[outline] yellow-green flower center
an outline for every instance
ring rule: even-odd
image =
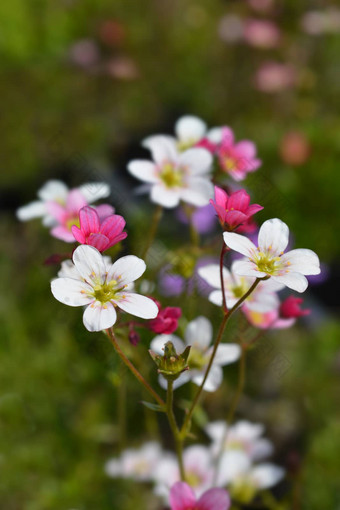
[[[196,487],[200,485],[202,481],[200,477],[197,473],[191,471],[190,473],[190,471],[186,473],[186,482],[192,487]]]
[[[226,170],[229,171],[233,170],[236,166],[236,162],[234,158],[228,156],[223,159],[223,163]]]
[[[71,231],[71,227],[74,225],[78,227],[79,229],[80,225],[79,216],[75,216],[73,217],[69,217],[71,218],[67,219],[65,225],[68,230]]]
[[[244,478],[240,478],[239,480],[235,480],[232,485],[230,489],[231,494],[233,498],[237,501],[241,503],[246,504],[250,503],[253,499],[257,491],[255,484],[250,479]]]
[[[163,164],[161,168],[160,177],[164,184],[169,188],[173,188],[181,186],[183,183],[183,174],[180,168],[176,167],[173,163],[169,162]]]
[[[196,369],[200,370],[206,365],[207,361],[205,354],[198,348],[197,348],[194,343],[191,347],[191,349],[188,362],[190,369]]]
[[[112,299],[118,299],[125,296],[116,295],[125,287],[117,288],[117,280],[111,280],[110,282],[106,282],[103,284],[98,284],[94,286],[93,291],[93,295],[96,300],[102,303],[110,302]]]
[[[182,152],[194,146],[195,144],[198,140],[194,139],[195,138],[191,138],[183,141],[178,141],[177,144],[177,148],[179,152]]]
[[[277,272],[280,268],[280,264],[277,264],[281,261],[280,257],[274,257],[265,253],[259,251],[256,255],[254,262],[255,262],[259,271],[272,275],[276,274]]]

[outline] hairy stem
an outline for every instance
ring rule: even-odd
[[[160,406],[165,407],[165,403],[163,400],[149,384],[131,362],[125,355],[121,349],[114,335],[112,328],[108,328],[106,331],[118,355],[124,363],[138,380],[144,387],[148,392],[157,402]]]

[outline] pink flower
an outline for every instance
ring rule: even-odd
[[[112,210],[103,209],[104,214],[102,215],[101,210],[104,206],[99,207],[97,210],[88,206],[84,206],[79,212],[80,229],[77,225],[72,225],[71,230],[74,237],[80,244],[90,245],[98,249],[98,251],[103,252],[127,237],[127,232],[122,232],[125,226],[125,221],[123,217],[118,215],[112,214]],[[108,211],[110,215],[106,215]],[[105,206],[106,208],[111,206]]]
[[[67,242],[74,242],[74,237],[71,230],[72,226],[79,223],[79,210],[83,207],[89,205],[82,193],[77,189],[73,189],[68,193],[65,204],[58,203],[57,201],[50,201],[46,203],[46,208],[48,213],[58,224],[51,229],[52,236]]]
[[[177,329],[178,325],[178,320],[181,316],[182,312],[180,307],[168,307],[162,308],[160,303],[155,300],[156,303],[159,309],[159,312],[156,318],[148,322],[150,329],[156,333],[161,334],[171,334]]]
[[[286,300],[282,302],[279,312],[280,316],[285,319],[296,318],[307,315],[311,313],[311,309],[301,309],[300,306],[303,302],[302,298],[295,297],[291,294]]]
[[[207,491],[197,500],[193,491],[189,485],[184,482],[176,482],[172,487],[170,491],[170,502],[171,510],[228,510],[230,507],[230,499],[226,490],[218,488],[214,488]]]
[[[214,207],[219,218],[221,224],[224,229],[231,231],[248,222],[251,217],[259,211],[263,209],[263,207],[257,204],[249,205],[250,201],[250,197],[246,191],[242,189],[233,193],[229,196],[224,190],[216,186],[215,187],[215,200],[210,200],[211,205]]]
[[[296,70],[289,64],[285,64],[274,62],[264,62],[257,71],[255,78],[255,87],[259,90],[266,93],[276,93],[290,88],[294,86],[297,79]]]
[[[281,35],[280,31],[276,24],[270,21],[265,20],[253,19],[248,19],[245,25],[244,32],[244,37],[247,42],[252,46],[260,48],[267,49],[276,47],[280,43]]]
[[[217,150],[217,156],[220,166],[224,172],[230,174],[236,181],[240,181],[244,179],[248,172],[252,172],[258,169],[262,163],[260,159],[256,159],[256,146],[252,141],[245,140],[235,143],[233,131],[229,127],[224,127],[222,130],[222,138]]]

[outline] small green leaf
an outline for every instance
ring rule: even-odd
[[[166,412],[166,410],[165,406],[162,406],[158,404],[154,404],[146,401],[141,401],[141,404],[150,409],[157,412]]]

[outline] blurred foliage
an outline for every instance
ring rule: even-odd
[[[142,3],[128,0],[15,0],[0,2],[0,39],[2,112],[0,118],[2,167],[0,177],[1,237],[0,272],[3,291],[0,301],[2,331],[0,347],[0,461],[1,465],[0,506],[6,510],[111,509],[160,508],[148,489],[132,482],[108,479],[103,470],[104,462],[119,451],[119,395],[122,371],[104,336],[90,334],[82,327],[79,310],[66,309],[49,296],[49,279],[55,275],[55,269],[42,266],[44,259],[61,248],[37,222],[19,226],[14,217],[15,207],[34,199],[36,190],[49,178],[62,178],[72,184],[100,178],[119,181],[124,190],[137,183],[125,175],[125,164],[132,155],[144,153],[138,146],[144,135],[157,132],[172,132],[174,121],[185,112],[199,115],[211,125],[227,124],[233,127],[238,139],[254,139],[264,166],[245,181],[254,201],[266,206],[258,221],[277,216],[290,224],[298,245],[313,248],[325,262],[334,263],[340,253],[337,232],[340,202],[338,162],[340,153],[339,72],[340,35],[336,34],[312,38],[300,30],[300,18],[307,9],[324,7],[325,2],[278,0],[272,17],[284,32],[284,43],[281,49],[262,51],[241,44],[229,46],[218,37],[220,17],[233,13],[246,17],[255,16],[244,1],[200,0],[150,0]],[[250,364],[247,392],[240,406],[240,415],[265,422],[278,447],[277,461],[286,466],[291,476],[283,495],[294,493],[294,509],[313,510],[339,508],[340,502],[338,483],[340,417],[338,412],[340,363],[339,328],[320,303],[315,303],[316,322],[269,338],[275,343],[273,360],[259,356]],[[273,59],[291,61],[299,71],[297,87],[275,94],[266,94],[253,88],[254,71],[262,61]],[[127,435],[136,446],[156,428],[152,413],[135,404],[136,382],[127,376]],[[283,136],[290,130],[303,132],[312,148],[310,158],[299,166],[288,165],[280,156],[279,147]],[[152,207],[139,210],[140,202],[119,205],[136,224],[128,239],[130,253],[141,242]],[[101,57],[96,65],[76,65],[71,57],[72,47],[81,40],[91,40]],[[221,407],[226,411],[232,383],[228,381],[207,403],[209,417],[218,418]],[[185,305],[188,320],[201,311],[218,318],[216,308],[202,300],[193,300]],[[280,377],[275,359],[283,354],[290,369]],[[163,221],[165,240],[178,229]],[[139,428],[141,412],[147,417],[147,433]],[[141,361],[143,344],[129,353]],[[163,439],[168,446],[169,439],[166,425],[162,423]],[[190,389],[182,389],[178,400],[189,398]],[[202,408],[196,419],[203,423],[205,418]],[[230,367],[231,381],[235,380],[235,369]],[[153,369],[149,358],[145,371]],[[185,241],[185,233],[180,233],[177,239]],[[148,346],[148,335],[142,341]]]

